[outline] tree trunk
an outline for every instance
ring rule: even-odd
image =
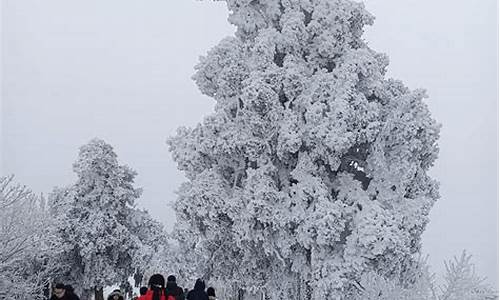
[[[97,288],[96,286],[95,291],[95,295],[94,300],[104,300],[103,290],[102,286],[101,288]]]
[[[238,298],[236,299],[240,300],[244,300],[244,290],[242,289],[238,289]]]
[[[310,282],[307,282],[306,285],[306,298],[307,300],[311,300],[313,295],[313,290],[310,284]]]
[[[50,296],[51,292],[51,285],[50,281],[51,283],[50,279],[44,286],[43,291],[44,299],[49,299],[51,295]]]
[[[304,281],[305,285],[304,288],[304,295],[303,299],[306,300],[311,300],[313,295],[313,290],[311,286],[311,273],[307,275]],[[309,250],[307,250],[306,256],[307,262],[310,268],[311,272],[313,271],[315,266],[314,247],[313,247]]]

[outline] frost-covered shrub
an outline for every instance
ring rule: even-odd
[[[408,270],[414,280],[404,285],[396,279],[388,279],[373,272],[364,274],[358,287],[358,292],[355,299],[362,300],[483,300],[498,299],[497,293],[491,287],[484,283],[484,279],[477,276],[474,271],[474,266],[471,261],[471,256],[464,252],[460,257],[446,263],[445,285],[438,286],[425,261],[421,260],[416,264],[412,270]]]
[[[446,266],[445,285],[440,288],[440,293],[439,300],[479,300],[498,299],[498,294],[488,285],[484,282],[484,278],[482,278],[475,273],[474,266],[471,261],[472,256],[467,254],[465,250],[459,258],[456,257],[445,264]]]
[[[51,235],[50,229],[52,225],[44,206],[44,199],[36,195],[27,187],[14,183],[13,176],[0,177],[0,299],[42,299],[51,274],[55,270],[53,257],[59,252],[56,246],[57,238]]]

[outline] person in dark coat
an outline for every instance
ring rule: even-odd
[[[174,296],[176,300],[184,300],[185,298],[184,292],[182,288],[178,286],[176,282],[176,277],[173,275],[171,275],[167,277],[166,291],[166,296]]]
[[[141,296],[145,295],[147,293],[148,289],[148,288],[144,286],[140,288],[139,292]]]
[[[134,281],[134,285],[136,288],[140,287],[142,282],[143,276],[139,271],[140,270],[136,270],[136,271],[133,277]]]
[[[80,300],[80,298],[75,294],[74,289],[72,286],[73,285],[65,285],[66,292],[68,299],[73,300]]]
[[[209,299],[207,294],[205,291],[205,283],[203,280],[199,279],[197,279],[193,290],[189,291],[188,295],[187,296],[187,300],[207,300]]]
[[[212,287],[208,287],[207,290],[207,294],[209,298],[209,300],[216,300],[215,289]]]

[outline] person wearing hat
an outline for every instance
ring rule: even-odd
[[[185,298],[184,292],[182,288],[178,286],[176,282],[176,278],[174,275],[170,275],[167,279],[166,290],[165,290],[167,298],[169,297],[167,296],[172,296],[177,300],[184,300]]]
[[[212,287],[208,287],[207,289],[207,293],[209,300],[216,300],[215,289]]]
[[[197,279],[193,290],[190,291],[187,295],[187,300],[207,300],[209,299],[207,294],[205,290],[205,282],[201,279]]]
[[[73,286],[68,284],[69,285],[65,285],[66,293],[68,299],[73,300],[80,300],[80,299],[76,294],[74,290]]]
[[[124,296],[123,295],[119,289],[115,289],[110,295],[109,293],[107,300],[124,300]]]

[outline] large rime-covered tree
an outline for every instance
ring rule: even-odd
[[[64,278],[74,281],[84,290],[84,297],[89,297],[91,293],[95,293],[97,300],[102,296],[102,289],[106,286],[126,282],[128,277],[132,275],[134,270],[134,257],[140,249],[140,240],[134,232],[133,216],[135,203],[142,191],[133,186],[136,173],[127,166],[119,164],[112,147],[102,140],[95,139],[81,147],[77,161],[73,164],[73,169],[77,175],[77,180],[75,184],[63,189],[56,189],[51,197],[51,211],[60,223],[58,234],[64,240],[63,245],[66,249],[62,262],[68,262],[67,274],[63,274]]]
[[[372,25],[374,19],[360,3],[344,0],[226,0],[230,13],[229,21],[237,28],[235,36],[224,39],[201,59],[194,78],[202,93],[216,100],[215,111],[194,128],[181,128],[169,142],[173,157],[188,179],[181,187],[175,208],[178,216],[177,228],[181,245],[198,251],[207,268],[205,276],[227,280],[247,291],[262,289],[273,298],[304,299],[347,299],[359,290],[361,276],[370,271],[389,279],[398,278],[403,285],[413,280],[408,275],[421,244],[421,235],[428,221],[429,211],[438,197],[438,185],[427,173],[437,156],[439,128],[423,100],[426,96],[423,90],[410,90],[402,82],[384,77],[389,60],[385,55],[370,49],[362,37],[364,25]]]

